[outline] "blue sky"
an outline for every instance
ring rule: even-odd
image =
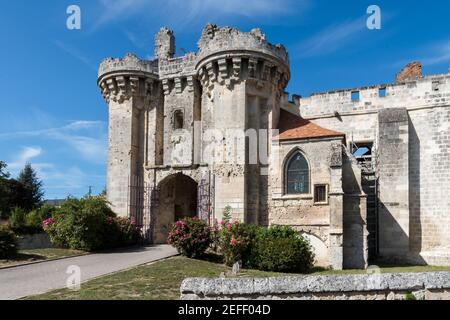
[[[248,31],[255,27],[262,28],[270,42],[284,44],[290,52],[292,77],[287,91],[305,96],[318,91],[392,82],[396,72],[409,61],[418,59],[423,62],[425,74],[446,73],[450,65],[450,28],[448,17],[450,6],[448,1],[396,1],[230,0],[50,0],[40,1],[17,0],[2,2],[0,10],[2,49],[0,53],[0,88],[3,93],[0,102],[0,160],[7,161],[11,174],[16,175],[26,162],[30,162],[38,171],[44,182],[46,198],[62,198],[68,195],[83,196],[91,185],[95,193],[101,192],[105,186],[107,135],[107,108],[96,86],[96,71],[101,59],[111,56],[119,57],[131,51],[143,58],[151,58],[153,54],[153,37],[161,26],[167,26],[175,31],[177,39],[177,52],[194,51],[203,26],[208,22],[233,26]],[[366,29],[367,6],[377,4],[382,10],[382,30]],[[73,31],[66,29],[67,7],[74,4],[81,7],[82,29]]]

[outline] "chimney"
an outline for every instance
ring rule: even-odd
[[[421,62],[417,61],[408,64],[397,74],[396,79],[396,83],[399,83],[411,80],[415,80],[421,78],[422,78],[422,66]]]

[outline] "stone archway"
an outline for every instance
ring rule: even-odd
[[[302,233],[303,237],[307,239],[310,243],[315,255],[315,265],[321,267],[329,267],[330,263],[329,262],[328,248],[326,244],[318,237],[309,233]]]
[[[156,211],[154,224],[153,243],[158,244],[167,243],[167,237],[174,223],[175,222],[186,217],[193,217],[197,216],[197,201],[198,185],[196,181],[189,177],[180,173],[172,175],[164,179],[158,186],[158,206]]]

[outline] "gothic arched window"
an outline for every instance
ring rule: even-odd
[[[306,159],[301,152],[297,151],[290,157],[286,164],[285,172],[285,176],[286,194],[290,195],[303,194],[309,194],[310,190],[310,186],[309,167],[308,163]]]

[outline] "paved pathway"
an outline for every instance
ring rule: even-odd
[[[47,292],[65,287],[69,276],[66,272],[69,266],[79,266],[81,269],[81,276],[82,282],[101,276],[176,255],[177,253],[175,249],[167,245],[139,248],[134,248],[106,253],[95,254],[83,256],[16,267],[9,269],[0,270],[0,300],[7,300],[16,299]]]

